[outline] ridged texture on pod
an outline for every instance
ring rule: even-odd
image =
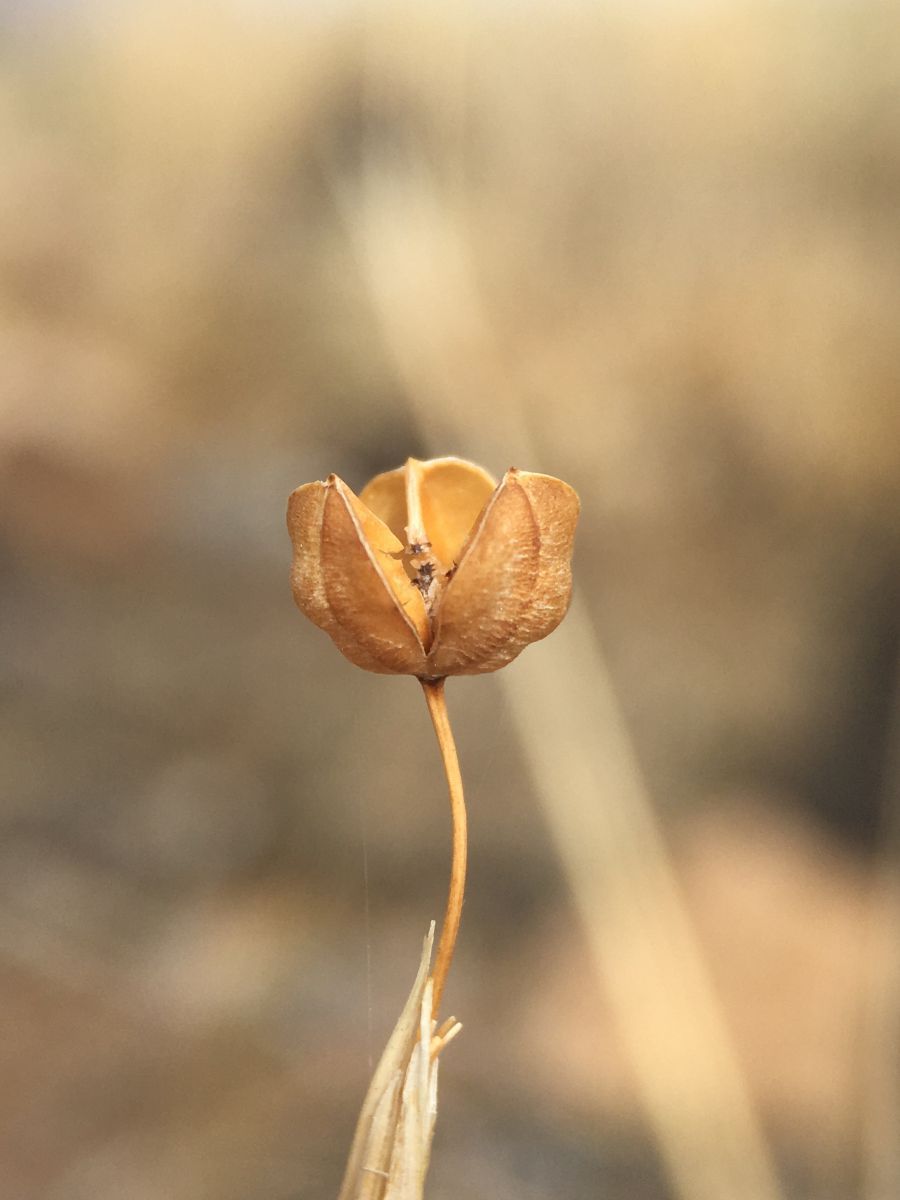
[[[329,634],[343,654],[356,665],[374,672],[409,674],[424,678],[490,672],[509,663],[530,643],[548,635],[564,617],[571,594],[571,553],[580,504],[572,487],[555,478],[511,468],[498,487],[483,469],[459,459],[447,458],[423,462],[410,459],[404,467],[376,476],[357,497],[337,476],[297,488],[288,501],[288,526],[294,547],[292,586],[297,607]]]

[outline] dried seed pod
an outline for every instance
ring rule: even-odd
[[[493,671],[509,663],[527,645],[550,634],[566,613],[571,593],[571,552],[580,503],[572,487],[555,478],[511,468],[498,486],[482,468],[459,459],[445,458],[422,462],[410,458],[404,467],[376,476],[357,497],[338,477],[303,485],[291,493],[287,523],[294,546],[292,585],[297,607],[330,635],[342,653],[356,665],[375,672],[409,674],[425,679]]]

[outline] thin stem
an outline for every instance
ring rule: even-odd
[[[448,716],[444,688],[444,679],[432,681],[421,680],[424,693],[442,757],[449,793],[452,828],[451,870],[447,904],[433,971],[433,1015],[437,1015],[447,975],[453,956],[461,917],[465,886],[467,851],[467,823],[462,781],[456,748]]]

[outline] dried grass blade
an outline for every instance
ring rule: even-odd
[[[398,1021],[376,1068],[361,1110],[338,1200],[381,1200],[387,1183],[385,1163],[392,1163],[397,1131],[403,1118],[403,1099],[398,1112],[397,1101],[401,1080],[407,1077],[411,1057],[419,1039],[423,1005],[434,938],[435,926],[433,922],[424,941],[421,960],[415,982]],[[430,1041],[430,1028],[425,1045]]]

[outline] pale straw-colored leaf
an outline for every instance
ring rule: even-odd
[[[438,1052],[462,1028],[453,1020],[434,1035],[432,1011],[433,984],[428,977],[434,936],[433,922],[425,941],[416,981],[374,1074],[361,1111],[341,1191],[338,1200],[422,1200],[437,1109]]]
[[[422,1196],[428,1165],[436,1111],[436,1088],[438,1060],[431,1055],[431,1010],[432,986],[429,980],[422,1001],[419,1039],[412,1052],[403,1090],[403,1097],[384,1200],[410,1200]]]

